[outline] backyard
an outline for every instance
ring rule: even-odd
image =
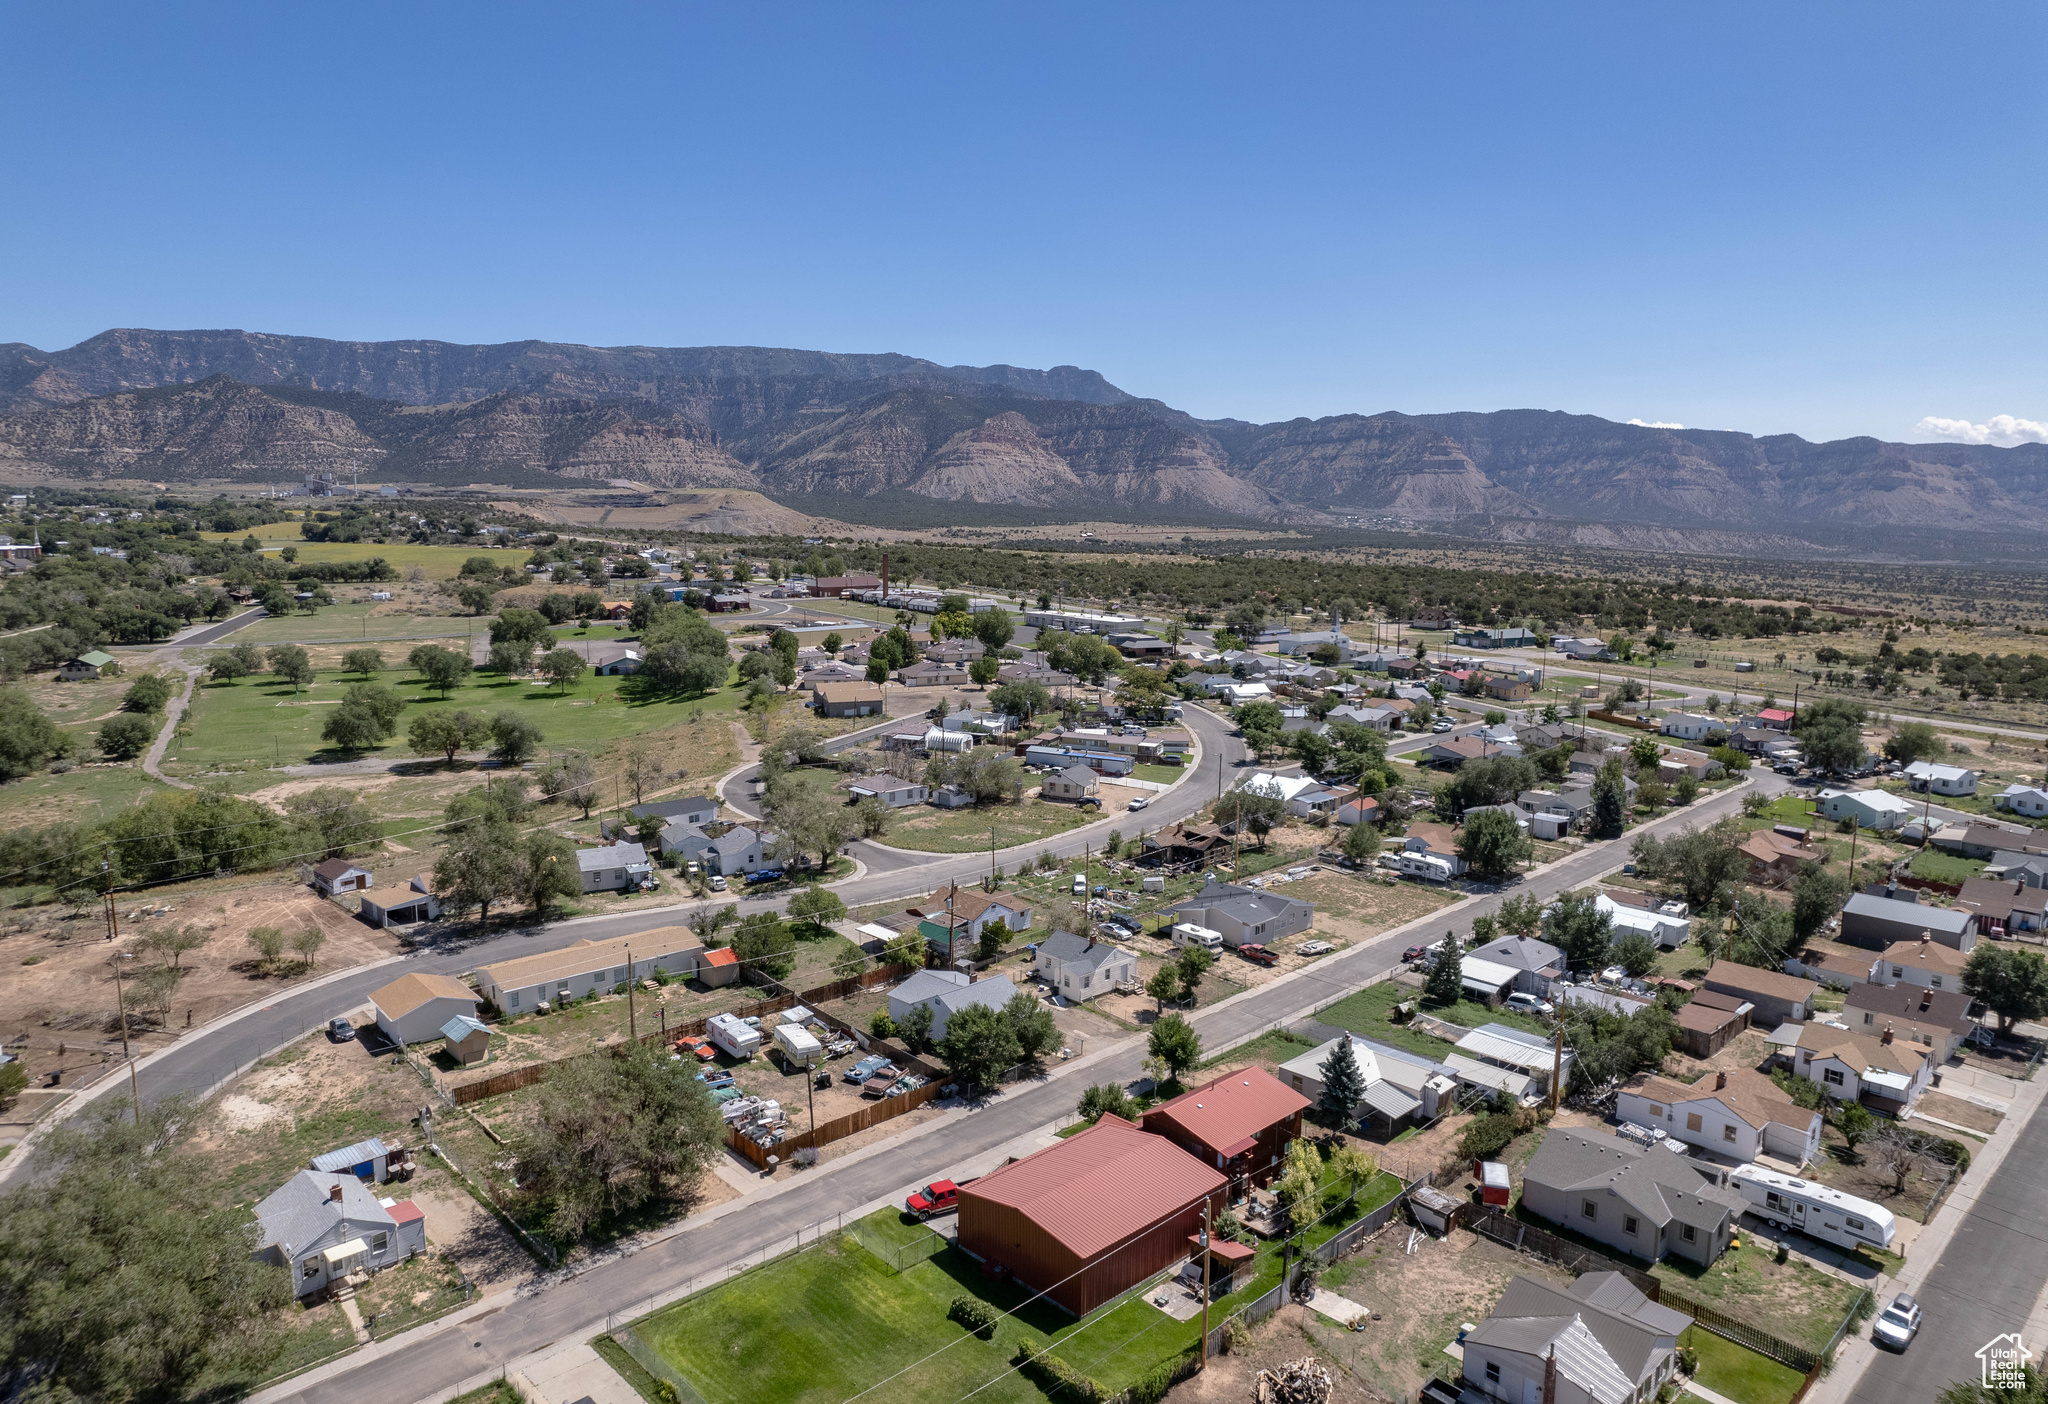
[[[1672,1291],[1816,1353],[1825,1348],[1864,1289],[1823,1272],[1797,1255],[1782,1264],[1775,1262],[1776,1245],[1766,1238],[1744,1233],[1739,1246],[1730,1247],[1709,1269],[1670,1257],[1649,1269]]]
[[[1367,1038],[1433,1058],[1440,1058],[1452,1045],[1393,1019],[1396,1004],[1420,998],[1417,994],[1390,980],[1369,986],[1317,1012],[1316,1018],[1322,1023],[1349,1030]],[[1547,1034],[1538,1020],[1507,1010],[1494,1010],[1468,999],[1455,1004],[1424,1009],[1429,1016],[1470,1028],[1491,1022],[1537,1034]]]

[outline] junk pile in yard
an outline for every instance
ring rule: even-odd
[[[742,1096],[725,1104],[721,1109],[725,1122],[743,1136],[765,1149],[780,1143],[786,1136],[787,1118],[779,1102],[756,1097]]]

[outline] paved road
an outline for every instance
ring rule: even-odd
[[[628,1258],[607,1262],[570,1281],[510,1301],[492,1314],[311,1385],[288,1397],[312,1404],[352,1404],[363,1398],[420,1399],[555,1340],[571,1339],[603,1329],[607,1312],[624,1312],[717,1266],[768,1249],[799,1228],[901,1193],[1070,1114],[1082,1082],[1139,1078],[1144,1045],[1134,1038],[1089,1065],[1082,1076],[1058,1077],[1006,1090],[975,1113],[955,1119],[942,1133],[916,1137],[881,1155],[826,1164],[765,1204],[763,1213],[738,1212],[707,1220]],[[1398,950],[1420,930],[1402,928],[1354,947],[1285,980],[1251,990],[1193,1016],[1206,1047],[1220,1049],[1297,1018],[1380,977],[1397,964]],[[1514,889],[1546,896],[1584,884],[1616,864],[1622,850],[1612,843],[1588,848]],[[1739,809],[1741,789],[1649,826],[1656,830],[1710,821]],[[1496,891],[1428,920],[1429,927],[1468,928],[1474,916],[1496,910],[1505,893]]]
[[[1949,1382],[1980,1377],[1975,1351],[1998,1335],[2023,1329],[2048,1280],[2048,1110],[2037,1109],[1996,1175],[1989,1182],[1917,1292],[1925,1314],[1920,1336],[1902,1356],[1876,1355],[1849,1396],[1851,1404],[1928,1404]],[[2027,1346],[2039,1356],[2043,1343],[2030,1339]]]

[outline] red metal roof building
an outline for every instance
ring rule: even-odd
[[[1213,1217],[1223,1212],[1227,1180],[1168,1141],[1107,1114],[1093,1127],[959,1188],[959,1245],[992,1269],[999,1268],[1076,1316],[1084,1316],[1138,1283],[1189,1255],[1188,1236],[1200,1231],[1205,1200]]]
[[[1219,1077],[1143,1114],[1143,1129],[1162,1135],[1207,1164],[1236,1180],[1264,1182],[1278,1173],[1287,1142],[1300,1136],[1308,1100],[1261,1069],[1245,1068]]]

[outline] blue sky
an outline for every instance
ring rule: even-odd
[[[0,338],[56,349],[111,326],[234,327],[355,339],[773,345],[918,354],[946,363],[1079,364],[1196,414],[1266,420],[1354,411],[1540,407],[1763,433],[2025,439],[2048,418],[2043,168],[2048,122],[2037,71],[2048,15],[2041,5],[1373,6],[113,6],[9,4],[0,15]]]

